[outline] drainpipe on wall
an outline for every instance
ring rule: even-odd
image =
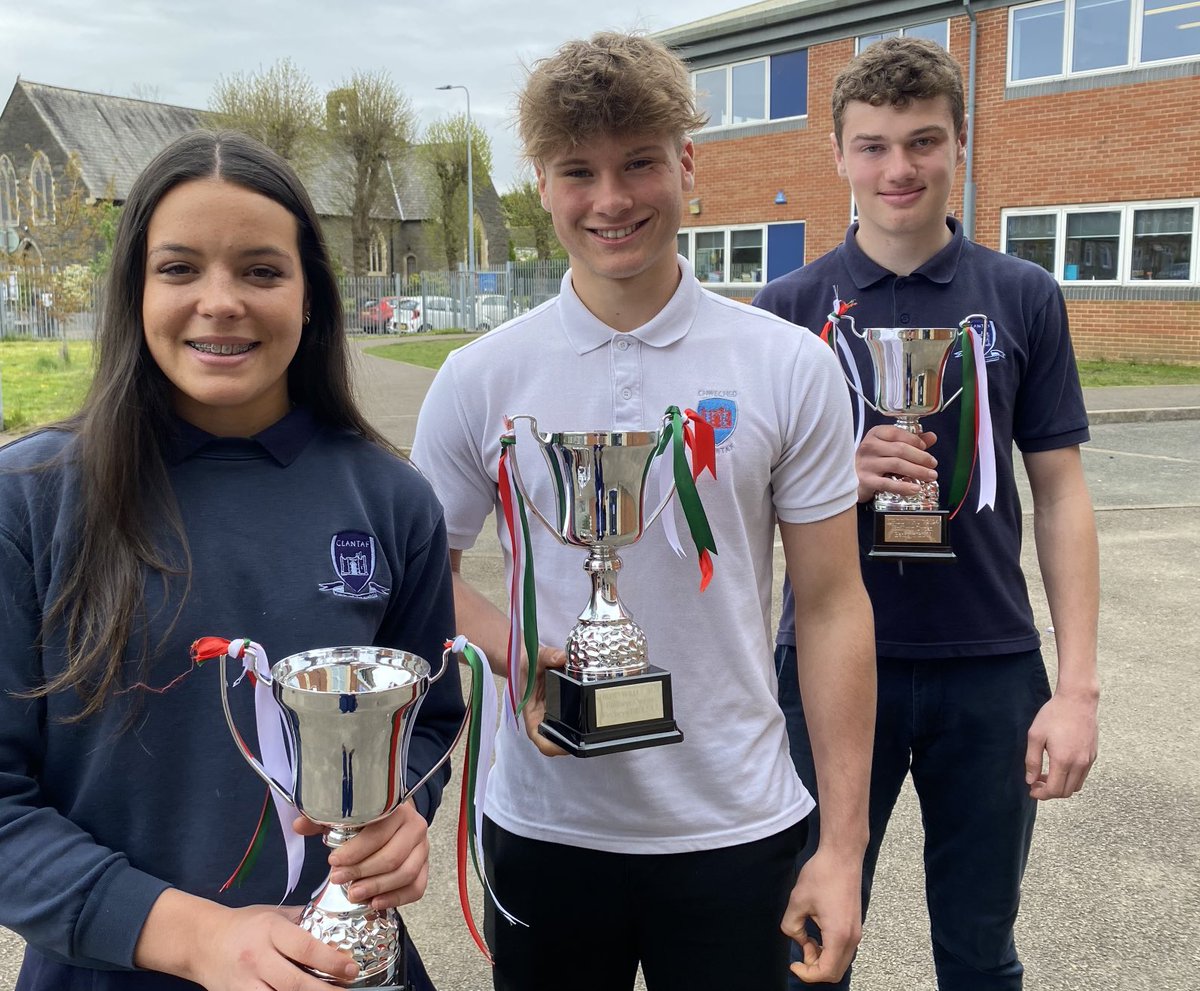
[[[974,240],[975,218],[975,185],[973,171],[973,149],[975,126],[975,95],[976,73],[977,33],[976,15],[971,6],[971,0],[963,0],[970,22],[970,33],[967,106],[966,110],[968,123],[965,156],[965,167],[963,201],[963,223],[964,237]]]

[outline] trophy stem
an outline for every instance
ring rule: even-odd
[[[616,576],[622,566],[620,558],[611,547],[593,543],[589,548],[589,555],[583,566],[592,581],[592,596],[566,642],[567,672],[587,680],[622,677],[640,673],[648,668],[646,635],[631,618],[620,601],[616,585]]]
[[[396,909],[378,910],[350,900],[346,885],[333,884],[327,879],[304,910],[299,921],[300,927],[328,945],[351,954],[359,967],[359,976],[350,982],[314,971],[322,980],[343,988],[388,988],[405,985],[403,954],[404,926]],[[329,829],[324,838],[325,845],[335,850],[358,834],[360,827],[338,825]]]

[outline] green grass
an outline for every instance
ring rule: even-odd
[[[28,430],[66,417],[76,412],[83,400],[92,376],[91,358],[92,348],[90,341],[72,341],[68,343],[67,361],[63,361],[61,341],[0,340],[0,398],[2,402],[4,429],[8,431]]]
[[[431,340],[423,335],[394,343],[366,348],[366,353],[393,360],[434,369],[439,369],[450,352],[461,347],[480,334],[457,336],[453,339]]]
[[[1200,365],[1176,365],[1156,363],[1143,363],[1097,360],[1077,362],[1083,387],[1173,385],[1195,384],[1200,383]]]

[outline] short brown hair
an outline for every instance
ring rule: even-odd
[[[637,133],[669,134],[681,145],[688,134],[704,125],[708,117],[697,109],[688,71],[677,56],[659,43],[641,35],[601,32],[586,40],[573,40],[561,46],[555,54],[534,63],[518,101],[518,129],[526,157],[536,163],[599,135]]]
[[[958,62],[940,45],[930,40],[916,37],[892,37],[877,42],[864,49],[837,77],[833,86],[832,109],[834,130],[839,146],[841,145],[844,113],[849,102],[858,101],[877,107],[886,105],[904,110],[912,101],[947,97],[956,135],[962,132],[965,116],[962,73]]]

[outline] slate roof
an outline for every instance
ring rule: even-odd
[[[115,187],[115,198],[124,201],[135,178],[164,146],[184,134],[203,126],[204,111],[129,98],[110,96],[18,80],[16,86],[23,91],[66,153],[79,152],[83,180],[92,196],[105,197],[111,180]]]
[[[83,179],[92,197],[107,197],[111,179],[117,201],[126,199],[134,179],[164,146],[192,130],[211,125],[208,111],[128,98],[75,90],[18,79],[15,87],[23,91],[65,153],[79,154]],[[392,161],[390,179],[385,178],[384,193],[374,216],[380,219],[427,220],[434,216],[432,178],[417,149],[409,147]],[[303,177],[317,213],[322,216],[348,216],[350,195],[342,179],[350,173],[349,159],[344,153],[334,152],[305,169]]]

